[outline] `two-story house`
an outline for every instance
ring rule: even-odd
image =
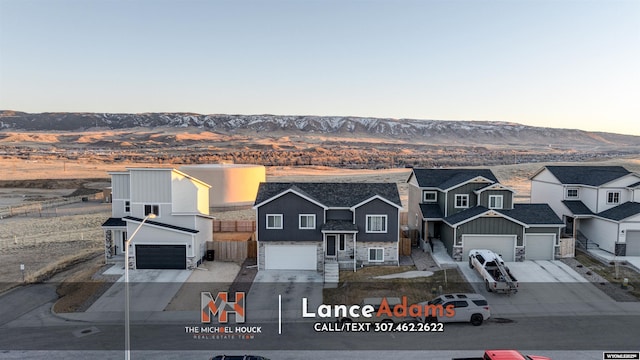
[[[125,245],[129,235],[133,233],[150,213],[156,216],[146,220],[131,242],[129,250],[129,267],[140,269],[190,269],[196,267],[203,259],[206,248],[206,242],[212,240],[213,218],[209,216],[209,185],[193,177],[174,169],[166,168],[130,168],[122,172],[111,172],[112,196],[112,215],[102,226],[105,232],[105,256],[108,263],[125,254]]]
[[[531,201],[547,202],[566,225],[566,232],[581,240],[583,235],[588,243],[596,244],[601,249],[619,256],[640,256],[640,175],[630,172],[622,166],[545,166],[531,177]]]
[[[341,268],[355,268],[364,265],[397,265],[399,261],[399,215],[402,207],[396,183],[273,183],[267,182],[260,184],[254,207],[256,211],[256,230],[258,246],[258,269],[289,269],[322,271],[326,262],[337,262]]]
[[[516,204],[513,199],[514,191],[500,183],[490,169],[422,169],[414,168],[408,180],[409,188],[408,224],[410,228],[415,229],[419,232],[421,244],[426,249],[430,240],[437,239],[441,240],[454,260],[465,261],[471,249],[488,249],[501,254],[505,261],[540,260],[554,259],[558,251],[560,232],[563,223],[547,204]]]

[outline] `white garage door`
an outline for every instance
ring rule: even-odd
[[[516,235],[462,235],[463,247],[463,261],[467,261],[470,249],[487,249],[495,252],[501,255],[504,261],[514,261],[515,257],[515,253]]]
[[[640,256],[640,231],[627,231],[626,238],[626,256]]]
[[[317,245],[265,245],[265,269],[290,270],[317,270]]]
[[[553,260],[554,258],[555,234],[526,234],[525,249],[525,260]]]

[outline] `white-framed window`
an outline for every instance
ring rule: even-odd
[[[127,199],[124,203],[124,211],[126,212],[130,212],[130,201],[128,200]]]
[[[423,190],[423,202],[436,202],[437,200],[437,191],[429,191],[425,190],[424,192]]]
[[[366,215],[366,233],[387,233],[387,215]]]
[[[489,202],[488,207],[491,209],[502,209],[503,207],[503,195],[489,195]]]
[[[368,261],[371,262],[383,262],[384,260],[384,249],[382,248],[368,248]]]
[[[316,218],[315,214],[300,214],[299,217],[299,229],[315,229]]]
[[[607,204],[619,204],[620,200],[620,192],[618,191],[609,191],[611,192],[607,192]]]
[[[454,207],[457,208],[468,208],[469,206],[469,195],[467,194],[456,194],[455,197],[455,203]]]
[[[283,215],[281,214],[267,214],[266,217],[266,229],[282,229],[283,227],[283,223],[282,218],[283,220]]]
[[[144,207],[144,216],[146,216],[152,214],[157,215],[155,216],[160,216],[159,207],[159,205],[155,204],[145,204]]]
[[[569,199],[577,199],[579,196],[579,189],[577,188],[567,188],[566,191],[566,198]]]

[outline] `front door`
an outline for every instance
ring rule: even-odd
[[[336,244],[338,237],[335,235],[327,235],[326,238],[326,256],[330,258],[335,258],[336,256]]]

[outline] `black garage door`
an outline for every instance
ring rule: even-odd
[[[186,269],[186,247],[183,245],[136,245],[136,268],[141,269]]]

